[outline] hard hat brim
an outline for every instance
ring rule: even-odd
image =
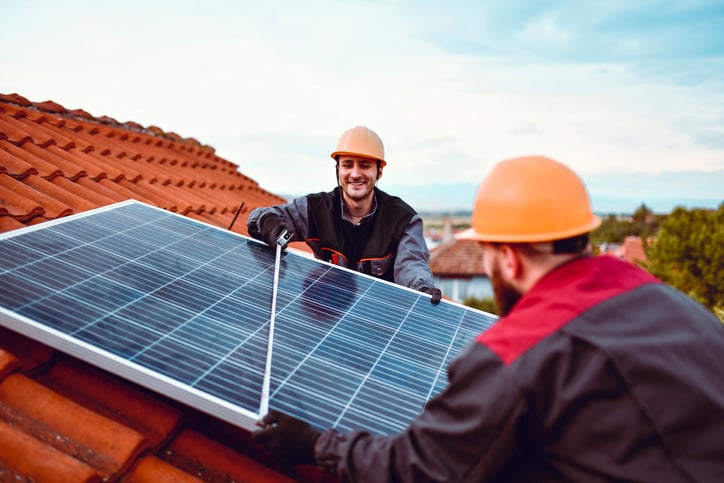
[[[349,156],[355,156],[364,158],[369,159],[380,162],[380,167],[385,167],[387,163],[384,159],[382,159],[353,152],[340,151],[336,151],[331,154],[331,158],[336,161],[338,156],[344,155]]]
[[[602,221],[600,217],[593,215],[589,224],[565,231],[554,231],[547,233],[525,233],[519,234],[479,233],[472,227],[456,234],[454,239],[461,240],[477,240],[483,242],[508,243],[533,243],[554,241],[588,233],[599,227]]]

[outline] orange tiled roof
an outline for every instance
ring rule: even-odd
[[[459,277],[480,276],[485,275],[483,268],[483,252],[482,248],[478,242],[474,240],[454,240],[442,244],[431,250],[430,261],[430,266],[434,275],[444,277]]]
[[[145,482],[332,481],[314,467],[278,468],[251,440],[248,432],[138,386],[0,326],[0,480],[71,482],[108,481]],[[225,228],[230,225],[241,203],[245,203],[232,230],[246,235],[246,218],[253,207],[281,203],[284,199],[260,188],[256,182],[237,171],[236,165],[217,156],[213,148],[155,127],[143,127],[133,122],[121,123],[107,117],[96,118],[81,110],[68,110],[54,102],[33,103],[18,95],[0,95],[0,233],[131,198]]]
[[[648,259],[644,249],[644,244],[642,238],[637,236],[628,236],[624,239],[622,259],[634,264],[641,263],[647,263]]]

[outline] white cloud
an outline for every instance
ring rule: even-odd
[[[568,43],[571,37],[568,31],[562,28],[558,23],[557,15],[553,14],[547,14],[534,19],[527,25],[520,35],[521,39],[525,42],[539,47],[541,43],[559,45],[564,45]]]
[[[710,72],[723,72],[721,59],[711,59],[632,61],[638,51],[647,52],[644,36],[594,30],[592,18],[571,19],[571,7],[532,10],[528,16],[501,3],[453,2],[437,12],[434,6],[408,6],[403,2],[276,2],[267,5],[248,2],[196,2],[103,4],[77,0],[68,2],[10,1],[0,22],[0,43],[20,47],[6,49],[0,74],[0,92],[17,92],[34,101],[53,100],[70,109],[81,108],[94,115],[158,126],[216,147],[218,155],[239,164],[243,172],[271,191],[286,194],[330,189],[335,179],[329,155],[339,135],[350,126],[364,123],[382,135],[390,162],[380,185],[476,182],[495,161],[516,155],[537,153],[559,158],[584,174],[723,169],[724,147],[716,141],[724,129],[724,87]],[[625,50],[625,61],[596,61],[569,57],[590,41],[591,47]],[[615,18],[615,6],[608,6],[604,18]]]

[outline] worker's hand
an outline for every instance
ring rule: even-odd
[[[283,463],[292,466],[311,463],[315,463],[314,452],[315,443],[320,434],[307,423],[291,416],[272,409],[262,420],[256,423],[262,428],[252,433],[253,440],[264,445],[272,454],[276,458]]]
[[[440,302],[442,294],[440,289],[435,287],[423,287],[419,290],[430,295],[431,295],[431,303],[436,305]]]
[[[262,240],[266,242],[272,249],[276,249],[277,241],[284,230],[288,231],[288,236],[287,240],[284,240],[281,246],[282,251],[286,248],[288,241],[293,236],[293,229],[288,220],[273,213],[265,214],[261,220],[261,224],[260,228]]]

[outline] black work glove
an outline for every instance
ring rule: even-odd
[[[288,241],[293,236],[293,230],[291,225],[288,220],[273,213],[270,213],[263,216],[260,221],[261,240],[266,242],[269,247],[276,250],[277,241],[284,230],[288,232],[287,240],[284,241],[281,247],[282,251],[286,248]]]
[[[316,441],[321,433],[314,429],[306,422],[276,410],[272,410],[257,424],[263,428],[252,433],[253,440],[262,444],[271,452],[274,457],[283,463],[292,466],[303,464],[315,464],[314,450]]]
[[[431,303],[436,305],[440,302],[442,294],[440,289],[435,287],[423,287],[419,290],[430,295],[431,295]]]

